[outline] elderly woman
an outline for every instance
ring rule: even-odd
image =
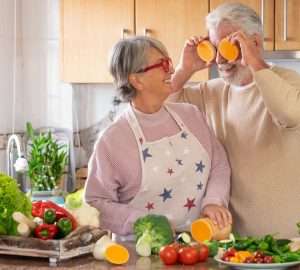
[[[90,204],[100,210],[102,226],[119,235],[127,235],[132,233],[134,223],[138,217],[152,213],[166,215],[177,231],[186,230],[192,221],[198,218],[200,214],[212,218],[215,223],[222,227],[231,222],[231,215],[227,208],[229,198],[230,180],[230,169],[223,148],[210,131],[201,113],[192,105],[186,104],[164,103],[171,92],[170,78],[174,71],[171,60],[164,46],[157,40],[145,36],[126,39],[119,41],[113,49],[110,64],[110,70],[120,95],[128,103],[128,107],[112,125],[102,133],[95,145],[94,152],[90,160],[88,177],[85,189],[85,200]]]

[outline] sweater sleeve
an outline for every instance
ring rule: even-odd
[[[108,229],[117,234],[122,235],[127,235],[132,233],[133,225],[137,218],[145,214],[145,213],[132,207],[127,204],[119,202],[118,195],[118,190],[120,187],[120,183],[118,175],[118,169],[113,164],[110,159],[111,154],[106,146],[105,141],[100,139],[95,146],[94,151],[89,162],[88,176],[85,188],[85,201],[100,211],[101,223],[101,227]]]
[[[255,81],[263,97],[264,102],[266,106],[272,115],[283,127],[287,127],[291,128],[296,127],[300,124],[300,75],[293,71],[285,69],[275,67],[271,69],[264,69],[259,71],[254,74]]]

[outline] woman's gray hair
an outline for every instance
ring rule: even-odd
[[[136,95],[136,89],[130,84],[129,79],[129,74],[136,73],[142,69],[147,65],[147,52],[151,47],[157,50],[164,56],[168,57],[167,51],[163,44],[159,41],[155,39],[149,37],[143,36],[137,36],[129,38],[120,40],[113,48],[111,52],[110,62],[109,67],[110,72],[114,79],[115,84],[122,100],[128,102],[132,100]]]
[[[206,25],[208,30],[215,29],[222,23],[225,22],[230,24],[234,26],[237,26],[246,33],[250,35],[253,34],[258,34],[263,36],[263,32],[261,19],[255,11],[249,7],[245,5],[238,3],[226,3],[219,6],[207,15],[206,20]]]

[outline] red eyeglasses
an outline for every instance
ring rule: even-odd
[[[154,64],[146,67],[138,71],[137,73],[143,73],[149,71],[149,70],[157,68],[162,67],[163,70],[168,73],[171,69],[173,67],[172,60],[170,58],[166,57],[167,58],[161,58],[159,63]]]

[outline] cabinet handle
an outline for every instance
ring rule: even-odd
[[[283,40],[286,41],[287,41],[288,37],[287,36],[288,29],[287,22],[288,18],[287,9],[287,0],[284,0],[284,9],[283,13],[284,11],[283,18]]]
[[[267,39],[264,34],[265,33],[264,28],[264,13],[265,1],[263,0],[260,1],[261,5],[261,20],[262,28],[264,39],[265,42]]]
[[[264,8],[265,4],[264,0],[261,0],[261,21],[263,32],[264,30]]]
[[[144,28],[144,36],[150,36],[151,32],[151,30],[147,28]]]
[[[121,38],[124,39],[126,38],[128,33],[129,33],[128,29],[123,28],[121,31]]]

